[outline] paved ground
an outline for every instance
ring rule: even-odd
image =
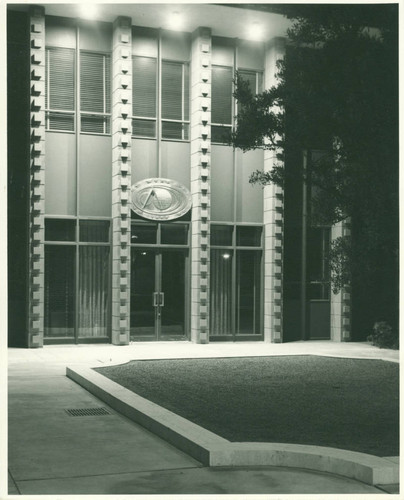
[[[121,363],[133,359],[148,359],[194,357],[250,356],[304,354],[374,358],[398,361],[398,352],[377,349],[365,344],[339,344],[331,342],[299,342],[291,344],[219,344],[197,345],[189,343],[175,343],[135,344],[125,347],[105,345],[60,347],[50,346],[38,350],[8,349],[9,371],[9,495],[104,494],[218,494],[357,493],[383,493],[380,489],[338,476],[298,470],[275,468],[254,468],[222,469],[206,467],[112,410],[109,415],[72,417],[65,409],[107,407],[102,402],[65,377],[65,366],[70,365],[90,366]],[[393,493],[397,492],[397,486],[393,485],[383,489]]]

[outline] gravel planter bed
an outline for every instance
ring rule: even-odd
[[[399,454],[399,364],[376,360],[333,358],[310,356],[280,356],[270,357],[133,361],[123,365],[97,368],[95,370],[130,390],[231,441],[238,442],[277,442],[326,446],[368,453],[378,456],[395,456]]]

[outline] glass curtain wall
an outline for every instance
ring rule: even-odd
[[[101,220],[79,220],[78,242],[76,238],[76,219],[46,219],[45,224],[45,305],[44,332],[45,340],[52,341],[67,342],[107,340],[109,336],[109,296],[110,284],[109,280],[110,258],[109,233],[109,221]]]
[[[169,54],[179,60],[169,60],[161,56],[161,75],[159,75],[159,60],[155,53],[157,51],[158,39],[157,33],[153,36],[149,33],[149,44],[154,42],[155,48],[147,50],[141,43],[142,37],[137,38],[137,28],[134,33],[136,48],[142,52],[147,52],[142,55],[136,53],[132,58],[132,135],[137,138],[158,138],[158,124],[160,120],[161,138],[165,140],[189,141],[189,106],[190,90],[189,85],[190,79],[189,60],[180,60],[185,55],[179,47]]]
[[[180,222],[166,223],[152,223],[133,221],[131,236],[132,240],[131,249],[131,298],[130,308],[131,312],[130,323],[131,340],[135,341],[156,340],[185,340],[188,336],[188,326],[187,312],[189,305],[188,261],[189,235],[189,224]]]
[[[100,338],[108,336],[108,325],[109,271],[109,247],[87,246],[79,248],[79,281],[78,292],[79,296],[78,307],[78,336],[81,338]]]
[[[45,251],[45,288],[44,329],[44,336],[52,338],[74,339],[75,321],[75,246],[46,246]]]
[[[245,250],[237,252],[236,283],[236,291],[237,295],[236,300],[236,334],[255,335],[260,333],[260,304],[261,272],[261,252]]]
[[[211,275],[210,288],[210,331],[216,336],[233,336],[232,319],[232,286],[233,252],[225,249],[221,250],[217,249],[212,249],[211,254],[210,271]]]
[[[211,225],[210,293],[210,338],[214,340],[240,340],[244,339],[258,340],[262,339],[261,318],[261,238],[262,226]]]

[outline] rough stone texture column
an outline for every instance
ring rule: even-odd
[[[132,128],[131,124],[132,82],[132,58],[131,19],[127,17],[118,17],[113,24],[112,108],[112,233],[113,237],[112,256],[112,343],[116,345],[127,345],[130,340],[130,244],[131,238],[130,215],[131,161],[131,140]]]
[[[209,248],[210,196],[210,166],[211,134],[210,130],[211,114],[211,29],[200,27],[193,33],[192,46],[191,87],[191,180],[192,214],[191,257],[191,341],[199,343],[207,343],[209,339],[209,290],[210,268]]]
[[[28,347],[42,347],[44,334],[44,248],[45,176],[45,12],[43,7],[31,6],[29,19],[30,27],[30,121],[31,125],[30,134],[30,191],[29,250],[29,284]]]
[[[264,340],[268,342],[282,342],[282,316],[283,294],[282,290],[283,274],[283,200],[284,196],[282,188],[271,184],[264,187],[264,229],[265,233],[264,254]],[[284,57],[285,49],[285,42],[283,38],[274,38],[266,45],[265,66],[265,88],[268,89],[277,83],[276,74],[276,62]],[[277,162],[276,151],[264,151],[264,171],[270,171]]]
[[[335,295],[331,290],[331,340],[336,341],[347,341],[351,340],[351,291],[350,287],[345,287]],[[342,236],[350,236],[351,232],[351,224],[348,219],[333,226],[331,232],[331,239],[333,240]]]

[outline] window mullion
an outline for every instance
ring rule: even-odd
[[[103,55],[103,103],[103,111],[105,115],[106,112],[106,57],[107,56]],[[105,134],[106,132],[106,118],[104,115],[103,123],[103,130]]]
[[[185,118],[185,81],[184,68],[184,64],[181,65],[182,73],[182,85],[181,94],[182,100],[181,107],[182,105],[181,112],[182,122]],[[184,132],[185,132],[184,128],[184,124],[182,124],[182,138],[184,141]]]

